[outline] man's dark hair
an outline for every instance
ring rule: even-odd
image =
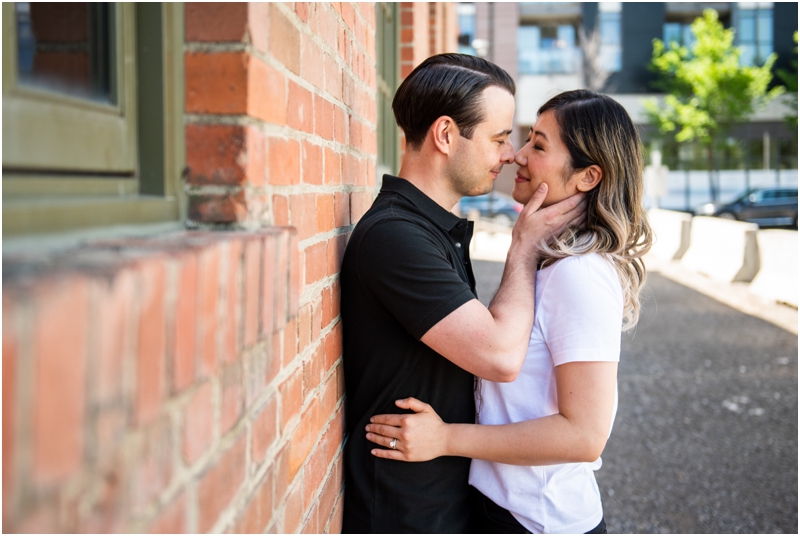
[[[488,86],[497,86],[508,91],[511,95],[515,95],[515,83],[506,71],[494,64],[481,58],[463,54],[447,53],[429,57],[413,70],[396,91],[392,106],[397,123],[404,133],[407,145],[416,149],[420,148],[432,124],[441,116],[450,116],[459,128],[460,135],[468,139],[472,137],[475,127],[485,119],[482,106],[482,93]]]

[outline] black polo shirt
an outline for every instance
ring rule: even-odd
[[[468,254],[473,224],[450,213],[404,179],[385,175],[381,192],[355,228],[346,249],[341,272],[341,310],[344,342],[343,355],[346,390],[346,430],[349,435],[343,455],[346,481],[343,532],[461,532],[468,531],[468,476],[470,459],[459,457],[442,457],[423,463],[409,463],[375,458],[369,451],[378,446],[366,440],[364,428],[373,414],[402,412],[393,401],[412,396],[430,404],[447,423],[474,423],[474,377],[419,341],[432,326],[462,305],[476,297],[474,278]]]

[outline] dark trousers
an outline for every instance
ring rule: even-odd
[[[472,505],[470,522],[472,533],[481,534],[523,534],[530,533],[525,527],[520,524],[508,510],[499,506],[476,489],[472,487]],[[603,518],[599,525],[585,534],[607,534],[607,529]]]

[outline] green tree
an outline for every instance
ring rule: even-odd
[[[655,125],[662,136],[672,135],[677,142],[698,142],[706,148],[709,173],[709,186],[712,199],[717,200],[717,189],[714,181],[715,149],[719,147],[733,124],[745,122],[756,110],[784,91],[782,87],[767,90],[772,78],[771,68],[777,56],[773,53],[761,67],[739,65],[740,49],[733,46],[734,30],[724,28],[716,11],[708,9],[690,25],[696,41],[689,47],[681,46],[674,42],[665,45],[660,39],[653,39],[653,52],[650,68],[659,75],[654,86],[667,94],[660,106],[654,98],[643,103],[650,122]]]
[[[783,82],[786,90],[789,94],[789,98],[787,102],[790,106],[791,112],[785,116],[787,126],[793,134],[795,138],[795,143],[797,140],[798,116],[798,76],[797,67],[798,65],[797,58],[791,60],[792,70],[780,69],[776,72]],[[798,43],[798,32],[794,31],[794,40],[796,44]],[[795,55],[799,52],[796,45],[794,51]]]

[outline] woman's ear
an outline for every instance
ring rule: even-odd
[[[595,188],[603,178],[603,170],[597,165],[592,165],[582,171],[582,175],[579,179],[576,186],[579,191],[583,192],[587,192]]]
[[[448,116],[441,116],[435,121],[431,127],[430,132],[432,136],[434,145],[439,152],[450,155],[452,151],[452,144],[455,138],[458,134],[458,128],[453,120]]]

